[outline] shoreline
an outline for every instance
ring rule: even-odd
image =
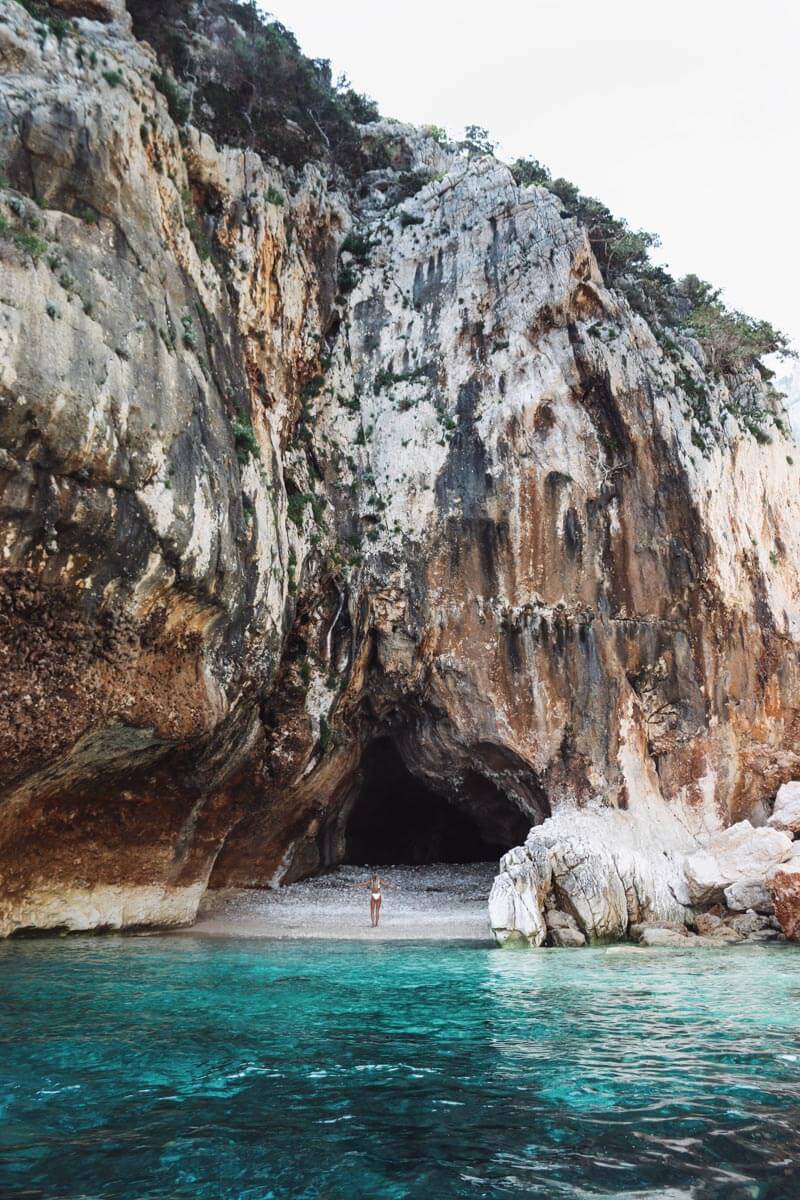
[[[388,866],[379,870],[386,884],[379,925],[375,930],[370,924],[368,888],[361,886],[369,875],[369,867],[348,866],[280,889],[227,889],[206,893],[200,905],[195,924],[172,931],[178,936],[257,938],[383,942],[390,941],[471,942],[492,946],[496,944],[490,928],[487,905],[489,890],[498,866],[494,863],[473,864],[434,864],[422,866]]]

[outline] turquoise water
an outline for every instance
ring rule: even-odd
[[[298,943],[155,937],[0,943],[0,1196],[50,1200],[67,1197],[318,1200],[479,1197],[648,1197],[788,1200],[800,1195],[800,952],[791,947],[608,954],[604,951],[509,952],[466,945]]]

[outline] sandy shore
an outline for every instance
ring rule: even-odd
[[[397,866],[380,869],[385,882],[394,886],[385,891],[378,930],[370,928],[368,888],[352,886],[368,879],[368,868],[342,867],[329,874],[276,890],[223,890],[208,893],[202,902],[196,924],[184,932],[194,935],[252,937],[386,940],[442,940],[465,939],[492,942],[487,915],[487,898],[497,867],[496,863],[459,865]]]

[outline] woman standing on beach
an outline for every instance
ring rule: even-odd
[[[380,913],[382,898],[382,889],[391,887],[392,885],[387,884],[380,876],[377,871],[373,871],[370,880],[354,886],[365,886],[370,888],[370,910],[371,924],[373,928],[378,928]]]

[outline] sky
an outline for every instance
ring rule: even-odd
[[[726,303],[781,327],[800,349],[800,253],[795,221],[800,193],[800,4],[793,0],[496,0],[491,4],[469,0],[261,0],[262,7],[294,32],[307,55],[331,59],[334,75],[345,72],[355,89],[373,96],[384,114],[419,124],[435,123],[459,137],[467,123],[487,127],[502,158],[535,157],[637,227],[658,233],[663,244],[654,256],[678,276],[692,271],[722,288]]]

